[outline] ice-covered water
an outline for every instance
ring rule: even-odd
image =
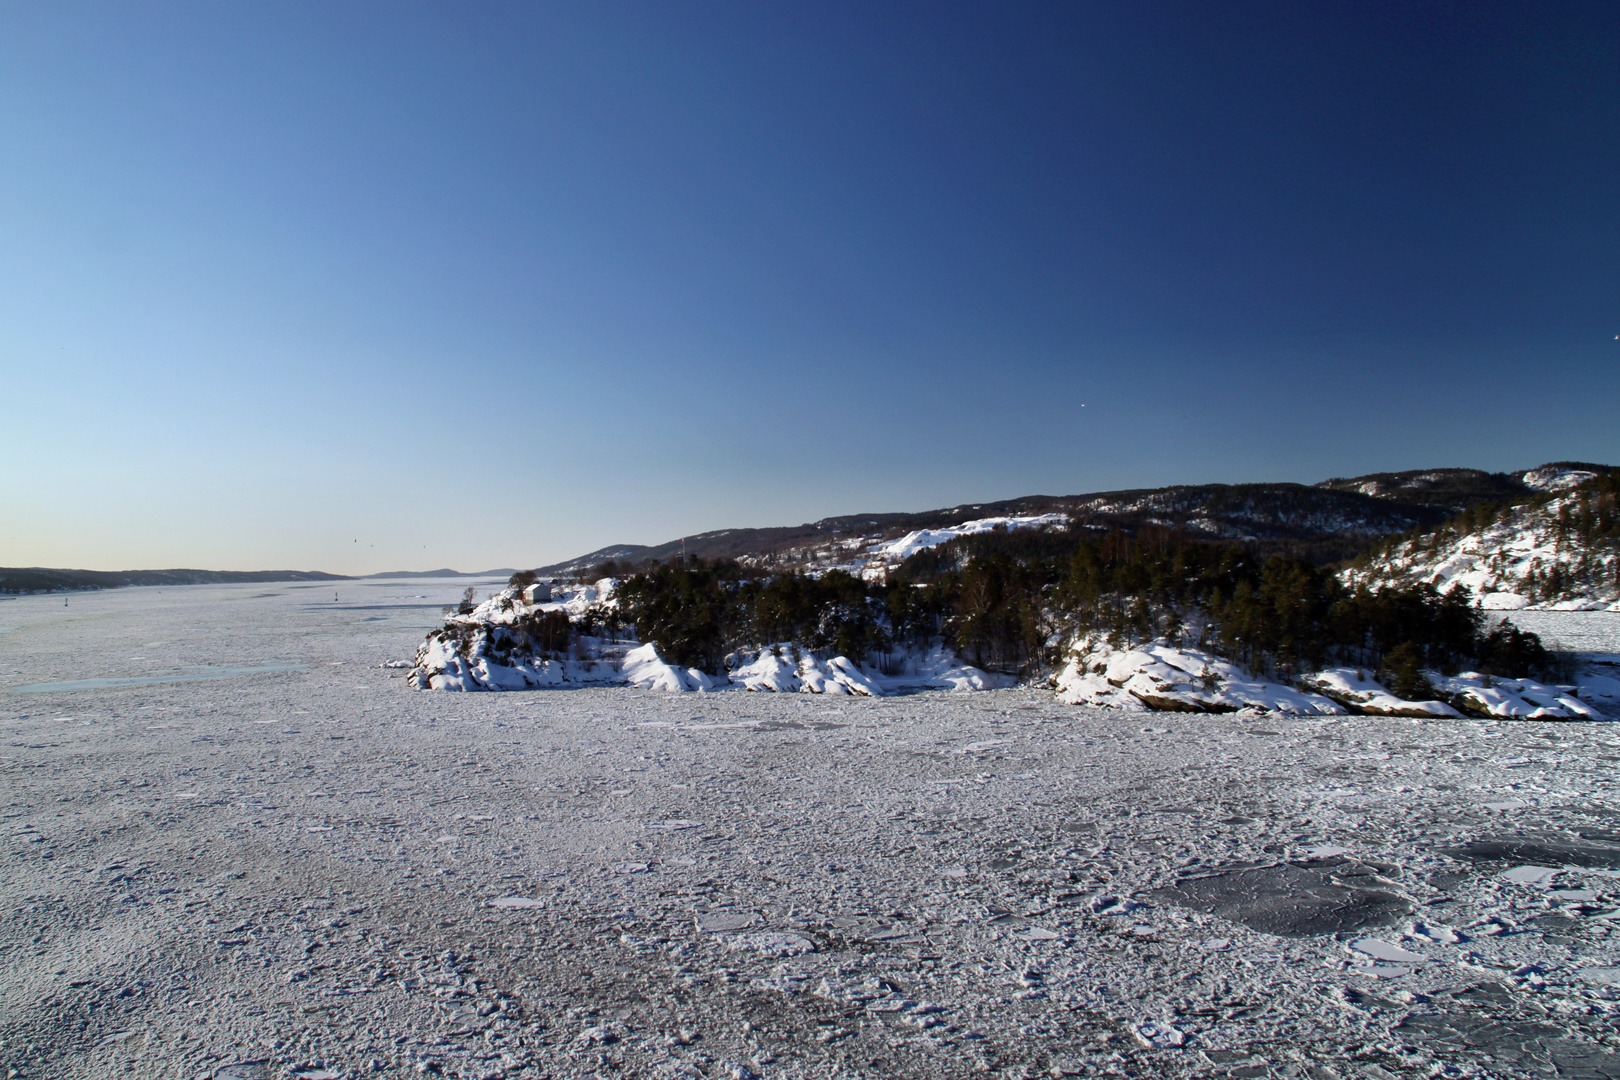
[[[1522,629],[1535,633],[1551,648],[1620,660],[1620,612],[1605,611],[1573,612],[1523,610],[1506,613],[1506,617]]]
[[[12,693],[53,693],[205,680],[278,671],[299,671],[307,669],[305,664],[291,662],[272,662],[263,664],[231,667],[218,667],[200,666],[172,672],[142,676],[98,678],[9,686],[6,691]]]
[[[295,585],[145,589],[5,601],[0,688],[262,666],[270,656],[302,666],[218,678],[0,696],[7,869],[1,892],[0,1063],[26,1077],[293,1075],[923,1077],[984,1075],[1615,1076],[1620,995],[1620,814],[1613,781],[1620,728],[1599,724],[1120,714],[1064,705],[1035,689],[861,700],[726,691],[700,698],[619,688],[460,695],[411,692],[386,661],[410,658],[430,609],[459,599],[460,580]]]

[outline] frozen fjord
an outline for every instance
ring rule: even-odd
[[[368,1075],[421,1069],[447,1076],[944,1076],[984,1074],[1620,1076],[1620,938],[1611,919],[1620,885],[1620,813],[1612,783],[1620,730],[1607,725],[1112,713],[1059,704],[1049,692],[1017,690],[865,700],[764,694],[669,695],[621,688],[454,695],[410,692],[384,661],[404,659],[466,582],[378,581],[127,590],[0,601],[0,688],[279,665],[287,669],[53,693],[0,692],[6,855],[0,922],[0,1061],[23,1077]]]

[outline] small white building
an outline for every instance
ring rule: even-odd
[[[526,587],[523,591],[523,598],[526,603],[531,605],[550,602],[552,598],[552,589],[550,583],[537,583]]]

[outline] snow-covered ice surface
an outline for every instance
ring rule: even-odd
[[[1515,611],[1508,617],[1521,628],[1537,634],[1549,648],[1571,654],[1577,662],[1576,682],[1582,700],[1603,710],[1611,717],[1620,718],[1620,611]]]
[[[618,686],[487,694],[420,694],[387,661],[406,660],[466,582],[406,582],[302,584],[139,589],[1,601],[0,687],[139,677],[156,670],[303,665],[202,680],[0,695],[7,871],[0,879],[0,1066],[22,1077],[372,1076],[523,1077],[1411,1076],[1620,1077],[1620,812],[1614,784],[1620,729],[1606,724],[1122,711],[1059,702],[1049,690],[871,697],[773,693],[665,694]]]

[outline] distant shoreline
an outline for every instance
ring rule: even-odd
[[[388,572],[370,575],[344,575],[318,571],[282,570],[250,571],[218,571],[193,569],[101,571],[31,567],[27,568],[0,568],[0,595],[5,597],[137,587],[256,583],[351,581],[369,578],[399,579],[507,577],[514,571],[507,569],[492,570],[479,573],[467,573],[450,570]]]

